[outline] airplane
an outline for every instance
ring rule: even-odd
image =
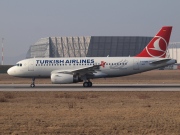
[[[177,63],[175,59],[166,58],[166,55],[172,29],[172,26],[163,26],[160,30],[153,38],[143,50],[137,55],[133,57],[80,57],[58,58],[31,58],[20,61],[14,66],[8,69],[7,73],[12,76],[28,78],[32,78],[32,82],[30,87],[35,87],[35,78],[51,78],[52,84],[65,84],[83,82],[83,87],[92,87],[91,79],[100,78],[105,78],[125,76],[139,73],[147,71],[156,69]]]

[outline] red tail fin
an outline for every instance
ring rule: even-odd
[[[168,46],[171,33],[172,27],[173,26],[165,26],[161,28],[161,29],[156,35],[143,50],[141,53],[136,56],[137,57],[155,57],[164,58],[166,57],[166,53]]]

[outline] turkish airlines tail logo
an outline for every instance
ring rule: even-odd
[[[172,28],[172,26],[164,26],[166,27],[162,27],[161,29],[156,35],[149,43],[140,54],[139,54],[135,57],[154,57],[165,58],[166,56],[166,54],[167,50],[170,37]]]
[[[160,40],[163,38],[159,37],[154,43],[153,46],[154,44],[154,48],[149,48],[149,49],[157,51],[165,52],[166,49],[166,48],[165,49],[165,50],[161,49],[160,46]],[[166,46],[163,47],[168,47],[167,46],[167,42],[166,45]],[[164,42],[166,42],[166,41],[164,39]]]

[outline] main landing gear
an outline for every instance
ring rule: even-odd
[[[32,78],[32,82],[30,86],[30,87],[34,88],[35,86],[35,78]]]
[[[83,83],[83,87],[92,87],[92,82],[88,81],[89,82],[85,82]]]

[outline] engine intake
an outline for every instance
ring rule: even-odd
[[[69,74],[59,73],[54,73],[52,74],[51,75],[51,79],[52,83],[57,84],[63,84],[74,83],[81,82],[82,81],[80,77],[76,75]]]

